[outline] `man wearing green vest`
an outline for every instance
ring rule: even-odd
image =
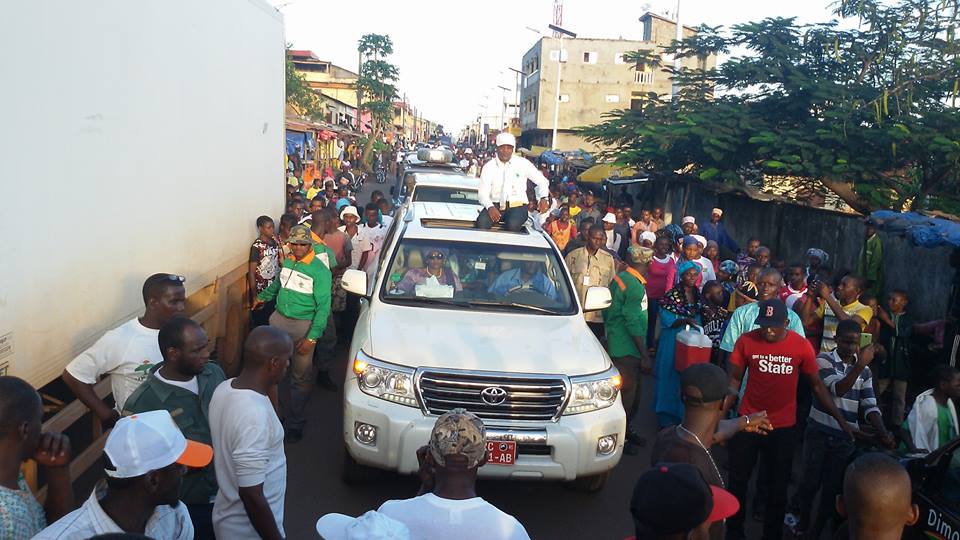
[[[134,414],[157,410],[166,410],[170,413],[185,438],[209,445],[213,444],[208,417],[209,403],[217,386],[225,380],[225,374],[217,364],[209,361],[210,354],[207,335],[201,325],[187,317],[176,317],[167,322],[158,331],[158,342],[163,362],[152,367],[147,378],[125,401],[123,415]],[[180,490],[180,498],[189,512],[197,540],[214,539],[212,516],[213,504],[218,488],[213,462],[201,469],[190,469],[183,478]]]
[[[614,276],[609,286],[612,298],[611,306],[604,313],[605,330],[607,338],[608,353],[622,377],[621,398],[627,417],[626,453],[635,455],[638,446],[643,446],[643,438],[628,425],[636,413],[640,386],[638,379],[641,372],[649,373],[651,369],[646,346],[646,338],[648,318],[648,303],[645,287],[646,280],[643,276],[653,256],[653,249],[632,245],[627,251],[627,269]]]
[[[280,277],[258,295],[252,309],[256,309],[264,303],[276,298],[276,311],[270,316],[270,325],[288,334],[294,343],[295,349],[291,361],[290,398],[286,402],[286,439],[290,444],[301,441],[306,420],[304,413],[314,382],[313,352],[317,341],[323,334],[329,318],[332,278],[330,269],[315,252],[309,227],[298,225],[292,228],[287,241],[293,253],[282,261]]]
[[[857,273],[865,279],[864,291],[872,294],[878,299],[882,298],[881,294],[884,283],[883,252],[882,242],[877,232],[877,222],[868,218],[865,222],[865,240],[859,255]]]

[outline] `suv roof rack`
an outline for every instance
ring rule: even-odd
[[[428,228],[470,229],[476,229],[475,221],[471,221],[443,218],[430,218],[426,217],[420,219],[421,226]],[[488,230],[494,232],[520,234],[529,234],[530,231],[525,227],[519,231],[508,231],[503,224],[496,223]]]

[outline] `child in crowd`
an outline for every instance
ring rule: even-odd
[[[781,289],[779,293],[780,300],[783,301],[788,309],[792,309],[795,302],[803,296],[807,289],[806,277],[804,267],[801,263],[794,263],[789,265],[784,276],[785,285]]]
[[[871,309],[873,314],[871,320],[864,329],[864,333],[870,335],[870,339],[872,343],[876,343],[879,338],[881,323],[878,318],[878,311],[880,308],[878,300],[872,293],[866,292],[861,295],[860,301]]]
[[[717,242],[712,240],[708,240],[706,247],[703,252],[703,256],[711,262],[715,274],[719,269],[720,260],[719,257],[719,246]]]
[[[647,342],[648,348],[653,349],[657,338],[656,334],[659,309],[659,303],[665,294],[672,286],[668,281],[670,275],[675,274],[675,262],[670,256],[672,241],[668,235],[658,236],[653,246],[654,256],[649,265],[646,277],[647,281],[646,290],[648,301],[648,323]]]
[[[892,404],[889,417],[895,427],[903,423],[905,407],[907,386],[912,374],[910,354],[910,344],[913,326],[913,319],[907,312],[909,301],[907,293],[901,290],[895,290],[888,294],[887,311],[880,307],[876,307],[876,318],[870,322],[878,321],[880,329],[875,341],[884,349],[883,360],[877,368],[876,391],[878,397],[882,397],[888,387],[892,387]]]
[[[730,315],[724,303],[724,293],[723,288],[719,281],[713,280],[705,283],[702,290],[701,318],[703,331],[711,340],[713,347],[711,358],[712,363],[719,365],[720,350],[719,346]]]

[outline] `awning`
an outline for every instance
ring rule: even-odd
[[[539,158],[541,162],[550,165],[560,165],[564,162],[563,156],[554,151],[550,150],[546,150],[540,154]]]
[[[578,181],[590,183],[599,183],[608,178],[628,177],[637,175],[637,170],[629,167],[608,163],[606,164],[598,164],[591,167],[586,170],[578,176]]]
[[[528,152],[530,153],[526,154],[530,157],[539,157],[543,152],[551,150],[547,147],[533,145]]]

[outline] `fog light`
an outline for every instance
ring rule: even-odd
[[[614,452],[617,446],[617,434],[600,437],[598,440],[597,447],[597,455],[608,455]]]
[[[357,422],[355,422],[355,439],[362,444],[370,446],[375,446],[377,437],[377,428],[373,425]]]

